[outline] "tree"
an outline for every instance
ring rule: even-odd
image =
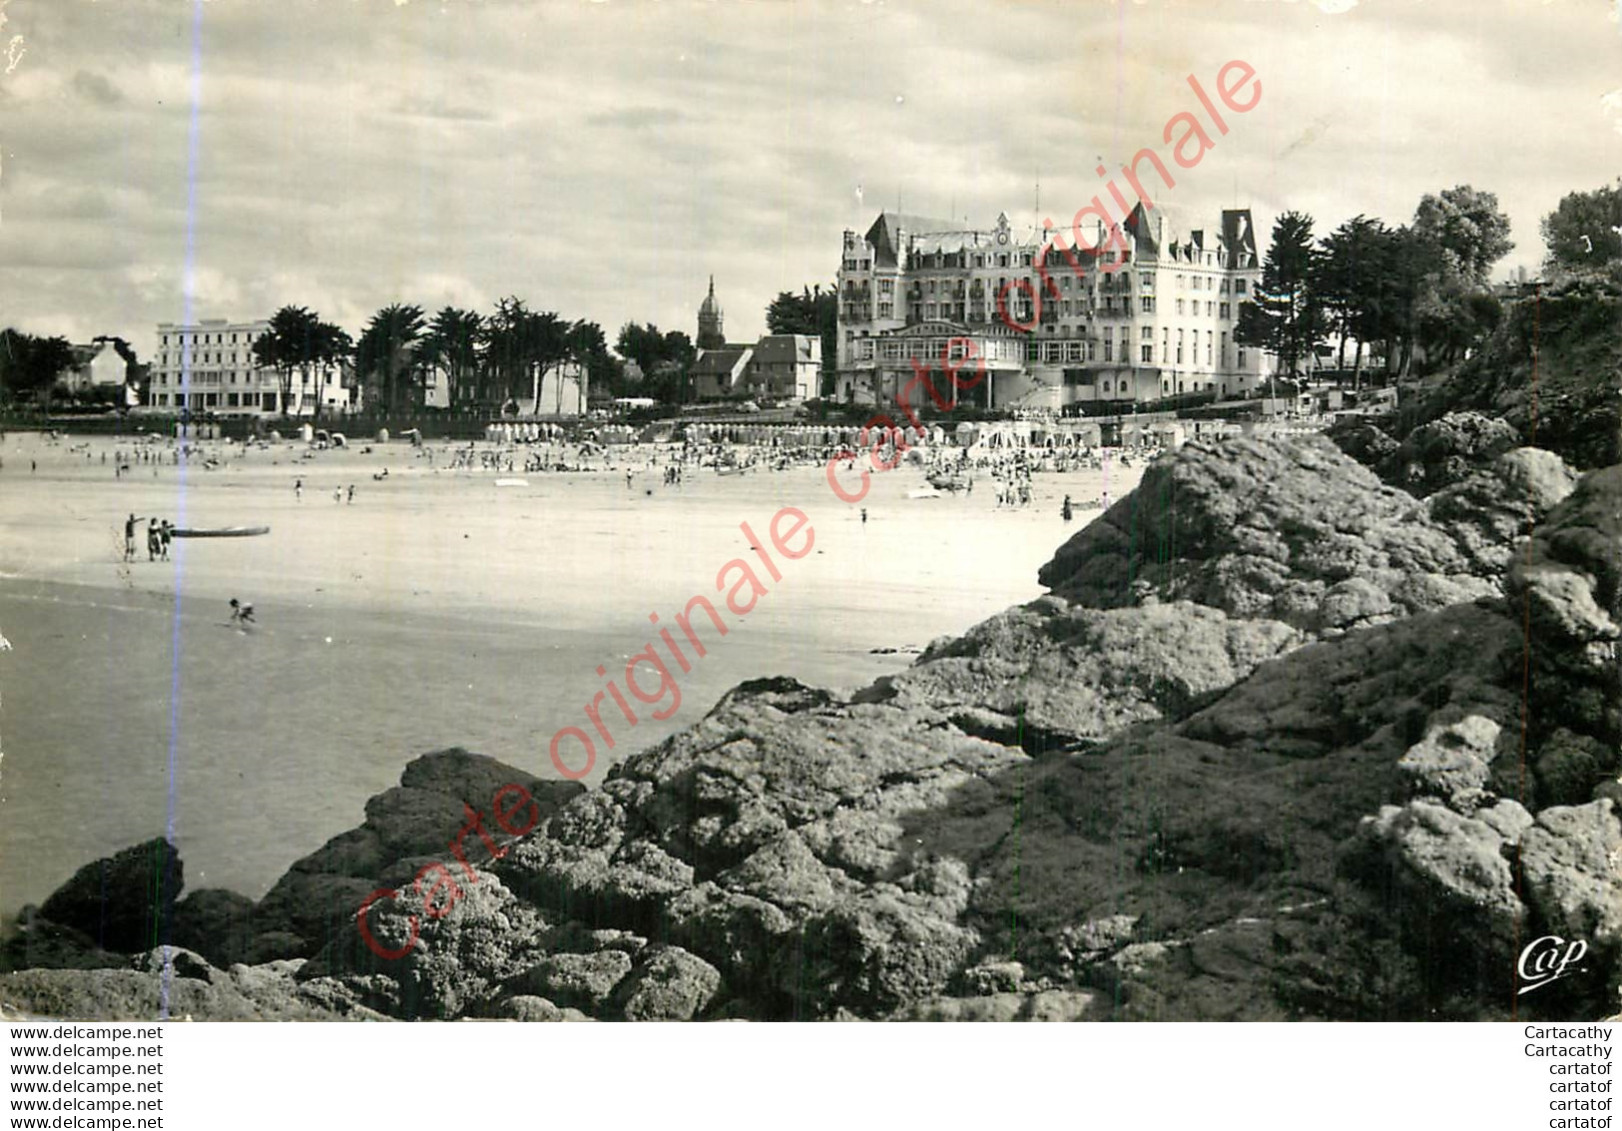
[[[1342,225],[1321,241],[1317,277],[1312,286],[1329,325],[1339,334],[1337,368],[1344,369],[1347,338],[1355,339],[1353,370],[1355,388],[1360,373],[1365,342],[1376,334],[1384,229],[1382,222],[1360,214]]]
[[[292,374],[299,368],[320,319],[305,307],[288,305],[281,308],[271,317],[269,328],[253,343],[253,352],[258,363],[277,372],[280,389],[281,415],[288,417],[292,391]]]
[[[413,404],[422,366],[420,342],[425,328],[422,309],[418,306],[393,303],[374,314],[355,347],[357,376],[365,387],[379,389],[379,398],[387,412],[396,412]]]
[[[1240,304],[1235,339],[1239,344],[1255,346],[1273,353],[1287,376],[1298,374],[1301,360],[1310,355],[1323,336],[1323,313],[1311,294],[1311,282],[1318,273],[1318,252],[1313,244],[1311,216],[1291,210],[1277,218],[1259,286],[1255,288],[1254,301]]]
[[[582,320],[574,323],[569,330],[567,341],[570,359],[583,367],[587,378],[586,391],[596,388],[618,393],[621,377],[620,366],[609,351],[604,333],[598,323]],[[561,402],[562,383],[558,382],[558,396]],[[557,411],[561,412],[561,403]]]
[[[571,357],[569,340],[572,327],[553,312],[538,312],[531,315],[524,328],[524,338],[526,349],[526,366],[530,373],[533,388],[534,406],[532,410],[537,416],[542,410],[541,397],[545,374],[560,366]],[[558,397],[561,402],[561,382],[557,382]]]
[[[481,363],[484,319],[478,313],[447,306],[436,314],[420,344],[421,356],[424,364],[436,367],[445,373],[448,404],[454,408],[462,398],[463,390],[472,382],[476,381]]]
[[[32,395],[45,410],[49,411],[51,399],[64,372],[73,366],[75,358],[71,344],[63,337],[42,338],[12,329],[0,330],[0,380],[12,396]]]
[[[819,284],[814,288],[803,288],[799,297],[788,291],[780,292],[767,308],[766,319],[769,332],[776,334],[800,334],[819,337],[821,345],[824,385],[834,372],[837,360],[838,322],[838,294],[836,286],[832,286],[825,292]]]
[[[499,299],[494,311],[484,324],[484,370],[479,399],[491,407],[503,405],[507,400],[516,399],[527,370],[528,348],[525,339],[529,324],[530,313],[523,301],[515,296]]]
[[[1499,209],[1496,194],[1474,190],[1470,185],[1460,185],[1436,195],[1425,194],[1416,211],[1412,230],[1421,238],[1432,242],[1441,250],[1448,266],[1455,270],[1469,289],[1487,284],[1490,267],[1512,249],[1509,218]]]
[[[1554,211],[1541,220],[1540,230],[1547,247],[1546,267],[1552,270],[1583,271],[1614,269],[1622,265],[1622,178],[1616,184],[1588,192],[1573,192],[1566,195]]]
[[[270,321],[270,327],[252,345],[257,364],[275,369],[278,375],[281,393],[281,412],[284,418],[289,415],[292,398],[292,377],[295,372],[301,374],[301,412],[303,386],[312,384],[312,367],[324,367],[341,361],[353,350],[348,334],[334,324],[325,322],[314,312],[304,307],[288,305],[278,310]],[[315,401],[312,415],[319,419],[321,402],[319,376],[313,383]]]
[[[620,330],[615,347],[619,354],[637,365],[645,379],[650,378],[664,357],[664,337],[655,325],[650,323],[642,325],[628,322]]]

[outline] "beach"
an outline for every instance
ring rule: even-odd
[[[257,899],[293,861],[359,821],[366,799],[392,786],[408,759],[437,747],[464,746],[549,778],[557,776],[547,746],[561,726],[588,727],[583,710],[664,627],[686,642],[674,619],[696,594],[711,598],[729,630],[722,638],[701,611],[693,622],[708,651],[688,672],[670,671],[682,699],[636,708],[634,728],[604,699],[603,719],[615,737],[583,780],[594,785],[617,760],[699,719],[723,692],[745,680],[775,674],[848,690],[903,667],[929,642],[1042,593],[1035,572],[1062,541],[1097,513],[1082,504],[1131,489],[1139,469],[1035,474],[1028,508],[999,508],[989,478],[971,493],[909,499],[927,484],[916,466],[874,476],[860,505],[839,500],[819,465],[721,476],[706,467],[666,486],[669,449],[611,448],[587,472],[522,474],[483,470],[448,470],[442,444],[433,461],[403,441],[312,453],[304,444],[207,444],[178,466],[169,440],[147,445],[156,458],[115,477],[113,452],[135,450],[131,441],[10,434],[0,448],[0,630],[14,647],[0,661],[0,913],[40,900],[86,862],[163,832],[182,849],[189,887],[224,886]],[[168,562],[148,562],[142,522],[135,561],[123,561],[123,522],[130,513],[190,527],[269,526],[263,537],[175,540]],[[772,516],[785,506],[805,512],[815,539],[809,552],[767,574],[741,525],[767,541]],[[733,558],[747,561],[767,591],[744,616],[727,609],[715,577]],[[254,603],[257,622],[243,631],[229,621],[231,597]],[[1066,493],[1077,503],[1072,523],[1059,518]]]

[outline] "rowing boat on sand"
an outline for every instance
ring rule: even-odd
[[[232,526],[217,528],[174,528],[171,532],[173,537],[184,538],[243,537],[269,534],[269,526]]]

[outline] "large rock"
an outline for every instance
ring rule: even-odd
[[[164,838],[155,838],[83,867],[39,908],[42,918],[81,931],[101,949],[132,954],[168,940],[176,903],[183,884],[183,866],[177,850]]]
[[[1277,621],[1232,619],[1219,610],[1184,602],[1103,611],[1069,604],[1052,595],[992,617],[960,637],[932,645],[912,668],[879,682],[898,707],[929,707],[949,714],[962,729],[1036,752],[1079,739],[1097,741],[1136,723],[1183,716],[1195,705],[1303,641],[1302,634]]]
[[[1582,971],[1562,981],[1563,994],[1588,1012],[1614,1012],[1622,1002],[1622,976],[1619,972],[1619,952],[1622,948],[1622,812],[1614,802],[1605,799],[1574,807],[1558,806],[1540,811],[1535,824],[1521,839],[1519,856],[1527,899],[1541,929],[1566,941],[1581,940],[1589,947]]]
[[[691,1020],[702,1015],[715,1000],[721,989],[722,981],[720,974],[712,965],[679,947],[661,947],[618,985],[622,1013],[627,1020]]]
[[[1242,438],[1191,442],[1151,464],[1136,489],[1064,544],[1038,575],[1055,593],[1081,605],[1109,609],[1139,604],[1147,591],[1164,600],[1188,600],[1222,610],[1232,617],[1276,620],[1313,634],[1333,633],[1493,595],[1499,592],[1497,572],[1462,549],[1450,532],[1431,520],[1413,497],[1387,485],[1320,436],[1271,441]]]
[[[1382,465],[1388,479],[1418,494],[1425,495],[1463,479],[1476,469],[1484,466],[1521,442],[1518,431],[1504,419],[1472,411],[1460,411],[1447,414],[1414,428]]]
[[[972,948],[975,934],[956,920],[969,898],[965,865],[920,854],[905,833],[906,815],[942,806],[986,777],[1027,760],[1021,752],[965,735],[946,718],[879,703],[846,703],[788,680],[761,680],[730,692],[702,722],[617,767],[600,792],[556,814],[543,835],[528,839],[494,867],[510,887],[551,912],[667,937],[714,968],[758,1016],[827,1016],[842,1008],[873,1016],[906,999],[941,990]]]
[[[1388,806],[1364,822],[1348,861],[1383,897],[1385,909],[1401,927],[1411,952],[1428,958],[1432,977],[1489,992],[1506,986],[1524,931],[1526,910],[1517,895],[1511,860],[1513,847],[1533,820],[1516,801],[1503,801],[1473,817],[1464,817],[1431,798],[1420,798],[1400,807]]]
[[[1510,603],[1527,625],[1532,759],[1539,771],[1539,784],[1552,790],[1541,803],[1584,801],[1572,782],[1579,777],[1615,775],[1622,742],[1622,670],[1617,653],[1622,643],[1622,465],[1586,474],[1572,493],[1535,529],[1529,550],[1518,557],[1506,581]],[[1575,755],[1587,753],[1589,766]],[[1541,752],[1546,743],[1552,747],[1547,757]]]
[[[362,902],[388,878],[396,888],[402,881],[395,875],[406,861],[415,869],[438,860],[462,873],[453,849],[459,848],[471,867],[490,863],[492,843],[499,852],[519,838],[501,828],[494,811],[495,795],[509,784],[521,787],[534,799],[535,810],[513,815],[512,822],[519,828],[534,818],[536,827],[585,790],[578,782],[546,780],[486,756],[455,748],[422,755],[405,766],[400,785],[368,800],[364,825],[334,837],[316,852],[296,862],[252,912],[252,927],[239,952],[261,958],[312,956],[341,934],[355,935],[354,919]],[[522,799],[510,792],[501,803],[508,812]],[[469,809],[481,817],[477,826],[470,827]]]

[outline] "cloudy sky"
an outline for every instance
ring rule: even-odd
[[[0,0],[0,323],[77,338],[120,333],[148,357],[158,320],[264,317],[286,302],[310,306],[353,331],[388,301],[487,306],[504,293],[615,330],[631,319],[689,331],[712,271],[733,340],[763,331],[765,305],[777,290],[833,279],[844,227],[865,228],[881,207],[990,224],[1000,210],[1025,226],[1044,214],[1062,225],[1103,186],[1092,170],[1163,142],[1165,120],[1197,105],[1186,75],[1212,88],[1222,63],[1242,58],[1255,68],[1264,93],[1165,198],[1186,226],[1210,228],[1220,207],[1250,205],[1263,232],[1283,208],[1308,210],[1324,230],[1359,212],[1406,222],[1422,193],[1465,182],[1497,192],[1518,244],[1499,271],[1541,259],[1537,222],[1568,191],[1602,186],[1622,172],[1622,0],[1155,0],[1119,2],[819,0]]]

